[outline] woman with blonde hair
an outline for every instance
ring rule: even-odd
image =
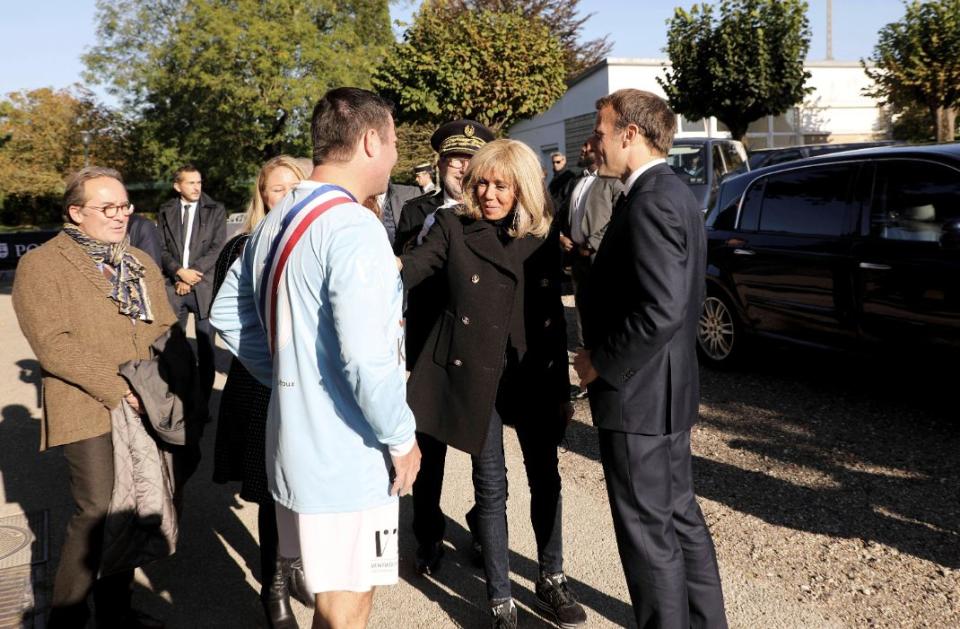
[[[514,424],[521,447],[531,494],[531,518],[537,542],[540,576],[536,584],[537,601],[563,628],[584,624],[586,614],[569,589],[562,565],[561,483],[556,452],[571,414],[564,314],[561,298],[561,262],[556,233],[551,234],[552,208],[544,187],[539,161],[533,151],[521,142],[503,139],[488,143],[474,154],[464,180],[464,205],[440,211],[421,245],[401,257],[403,285],[408,289],[437,274],[445,278],[448,293],[447,304],[415,364],[408,385],[408,402],[416,417],[419,431],[472,455],[476,508],[475,531],[480,542],[494,627],[516,627],[517,614],[510,590],[506,512],[507,487],[503,444],[503,424]]]
[[[307,606],[313,605],[313,597],[306,589],[300,562],[283,559],[277,552],[278,538],[274,502],[267,485],[265,449],[266,420],[271,390],[261,384],[234,358],[221,397],[216,436],[214,462],[214,482],[241,481],[241,498],[259,505],[258,517],[261,567],[261,599],[270,627],[287,629],[298,627],[288,598],[291,593]],[[254,185],[241,232],[225,245],[216,263],[214,283],[214,296],[219,289],[229,268],[242,251],[250,234],[270,210],[279,205],[288,192],[307,176],[298,159],[284,154],[270,159],[261,167]]]

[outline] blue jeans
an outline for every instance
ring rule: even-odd
[[[477,535],[482,546],[488,598],[492,601],[500,601],[511,597],[509,574],[509,550],[506,514],[507,482],[503,442],[503,421],[495,409],[491,418],[485,443],[479,455],[472,457],[477,519]],[[523,455],[531,497],[530,513],[538,549],[538,560],[541,572],[550,574],[562,571],[562,501],[556,442],[544,431],[520,422],[516,428]]]

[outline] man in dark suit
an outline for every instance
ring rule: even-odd
[[[202,192],[202,180],[200,172],[193,165],[186,165],[175,171],[173,187],[179,195],[161,206],[158,211],[158,226],[163,240],[162,269],[167,280],[168,296],[182,326],[186,327],[188,314],[192,313],[194,317],[198,354],[198,368],[203,398],[208,400],[214,381],[214,335],[208,321],[208,315],[213,296],[213,270],[220,251],[226,240],[226,219],[224,206]]]
[[[136,214],[132,214],[129,219],[128,226],[128,234],[130,244],[147,252],[158,266],[162,268],[162,254],[163,246],[159,231],[155,223],[140,215]]]
[[[567,161],[566,157],[563,153],[555,152],[550,155],[553,172],[553,176],[548,186],[548,191],[554,203],[555,210],[559,213],[563,213],[567,208],[572,190],[578,179],[578,173],[566,167]]]
[[[393,246],[396,238],[397,224],[402,213],[402,208],[406,202],[421,195],[420,189],[415,186],[396,184],[389,182],[386,192],[378,196],[377,200],[380,210],[380,218],[387,232],[391,246]]]
[[[431,147],[439,154],[438,163],[441,188],[408,201],[404,206],[398,224],[394,249],[397,254],[418,245],[435,220],[435,213],[443,208],[451,208],[462,203],[462,181],[472,156],[481,146],[494,139],[494,133],[480,123],[470,120],[458,120],[441,125],[431,137]],[[447,445],[425,433],[418,432],[416,437],[422,454],[420,472],[414,485],[414,506],[413,529],[418,543],[416,569],[420,574],[432,574],[438,570],[443,556],[443,540],[446,522],[440,504]],[[408,293],[406,314],[406,346],[407,368],[412,371],[428,337],[447,300],[446,280],[438,276],[427,280]],[[473,530],[473,509],[467,515],[468,526]]]
[[[591,409],[599,434],[600,450],[620,554],[638,627],[726,627],[722,590],[713,543],[693,491],[690,443],[690,431],[699,414],[699,374],[695,350],[697,325],[705,290],[705,231],[696,200],[664,160],[676,130],[676,116],[662,99],[648,92],[626,88],[598,100],[594,142],[602,162],[599,174],[620,177],[627,195],[615,206],[609,226],[596,255],[581,303],[586,349],[579,351],[574,364],[583,384],[588,385]]]

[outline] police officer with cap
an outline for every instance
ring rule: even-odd
[[[471,120],[462,119],[444,124],[435,131],[431,138],[431,146],[439,155],[438,165],[440,184],[438,189],[409,201],[404,205],[398,226],[394,252],[400,253],[408,247],[419,243],[414,240],[422,240],[421,231],[428,229],[433,222],[432,214],[440,207],[452,207],[462,202],[462,181],[472,155],[481,147],[495,137],[491,130],[479,123]]]
[[[436,187],[433,181],[434,169],[433,165],[428,162],[424,162],[415,166],[414,169],[415,181],[420,188],[422,193],[427,194],[436,190]]]
[[[492,131],[478,122],[463,119],[447,123],[439,127],[431,137],[431,145],[438,154],[439,185],[436,190],[410,200],[403,206],[394,247],[397,254],[418,245],[435,220],[435,212],[448,211],[462,202],[463,195],[462,182],[471,158],[478,149],[496,137]],[[413,528],[417,540],[416,569],[420,574],[432,574],[438,570],[443,554],[443,539],[446,521],[440,503],[447,445],[419,431],[417,437],[422,456],[420,472],[414,485],[413,503],[414,507]],[[442,277],[438,276],[422,283],[408,294],[406,316],[406,352],[408,369],[412,370],[427,338],[446,302],[446,288]],[[468,526],[473,521],[472,510],[467,515]]]

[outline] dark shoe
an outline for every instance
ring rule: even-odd
[[[491,629],[516,629],[518,620],[517,617],[517,609],[512,598],[505,601],[491,606],[492,619]]]
[[[288,581],[288,561],[278,556],[268,582],[264,583],[261,592],[261,601],[265,611],[268,626],[272,629],[299,629],[293,612],[290,603],[287,581]]]
[[[297,558],[286,562],[287,574],[287,584],[290,595],[306,607],[312,609],[315,605],[315,598],[307,586],[301,558]]]
[[[418,546],[416,553],[416,569],[419,574],[428,575],[435,574],[439,569],[444,552],[443,541],[439,541]]]
[[[477,535],[478,526],[476,510],[475,504],[465,515],[465,519],[469,530],[471,534],[471,561],[474,566],[479,568],[483,568],[483,557],[482,546]]]
[[[562,572],[550,575],[541,575],[535,586],[538,606],[551,614],[560,628],[564,629],[570,629],[586,623],[586,612],[578,602],[570,590],[565,576]]]
[[[588,392],[586,388],[582,388],[576,385],[570,385],[570,401],[582,400],[588,397]]]

